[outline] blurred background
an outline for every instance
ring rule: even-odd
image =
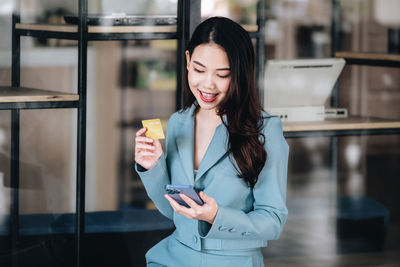
[[[400,139],[398,135],[362,135],[337,138],[337,168],[332,165],[332,140],[327,137],[315,137],[287,139],[290,149],[287,202],[289,213],[287,224],[279,240],[270,242],[263,250],[266,266],[400,266],[400,196],[397,191],[400,185]],[[142,119],[161,118],[165,126],[170,115],[176,111],[177,63],[177,40],[138,40],[134,41],[117,41],[89,42],[87,78],[88,82],[86,212],[115,211],[147,211],[155,209],[133,167],[134,157],[134,137]],[[332,29],[334,4],[340,9],[340,50],[358,52],[399,53],[400,25],[398,13],[400,0],[265,0],[264,62],[270,59],[332,58]],[[61,215],[75,213],[76,163],[76,110],[71,109],[39,110],[25,110],[21,113],[20,214],[50,214],[55,221],[63,219]],[[400,120],[400,68],[353,66],[344,67],[338,83],[339,107],[347,108],[350,116],[366,116]],[[77,92],[77,41],[21,37],[21,86],[68,92]],[[77,1],[46,0],[21,0],[18,4],[11,0],[0,0],[0,86],[9,86],[11,82],[11,18],[13,10],[20,9],[22,23],[64,23],[63,15],[77,14],[78,6]],[[120,258],[131,266],[143,266],[144,252],[163,237],[172,232],[172,224],[157,216],[140,221],[135,231],[96,237],[99,245],[110,240],[120,248]],[[11,111],[0,110],[0,223],[9,213],[10,184]],[[201,19],[217,15],[227,16],[244,25],[255,25],[257,17],[257,0],[208,0],[201,2]],[[128,12],[138,14],[177,14],[176,0],[132,0],[132,6],[128,7],[118,0],[109,7],[114,12]],[[8,230],[3,227],[0,231],[1,244],[0,259],[9,253]],[[105,7],[103,1],[90,0],[88,13],[100,13]],[[108,249],[94,249],[98,258],[106,257],[111,263],[115,257]],[[67,237],[61,243],[56,237],[46,241],[53,245],[70,248],[72,244]],[[29,240],[25,247],[33,248],[37,241]],[[158,221],[161,226],[153,227]]]

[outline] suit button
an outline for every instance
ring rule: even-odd
[[[227,227],[223,226],[219,226],[218,230],[220,231],[224,231],[227,230]]]
[[[228,231],[231,233],[234,233],[238,231],[234,228],[230,228]]]
[[[243,236],[247,236],[251,235],[251,233],[247,231],[242,233]]]
[[[194,243],[197,243],[198,239],[197,236],[193,236],[193,238],[192,238]]]

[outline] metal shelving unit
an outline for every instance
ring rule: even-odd
[[[332,46],[332,56],[345,59],[347,65],[362,65],[369,66],[392,67],[400,67],[400,54],[378,53],[372,53],[350,52],[340,51],[340,24],[338,20],[340,19],[340,0],[332,0],[333,11],[334,17],[333,15]],[[387,134],[400,134],[400,121],[389,120],[380,118],[350,118],[343,120],[327,121],[326,125],[332,123],[333,131],[338,131],[331,136],[340,135],[364,135]],[[334,107],[338,107],[338,91],[335,87],[332,103]],[[349,129],[335,129],[338,127],[342,127],[341,124],[345,124],[348,125]]]
[[[20,23],[20,19],[19,14],[13,14],[12,29],[12,87],[1,88],[0,99],[0,109],[11,109],[11,186],[12,190],[11,199],[10,222],[12,257],[12,266],[18,266],[19,221],[19,145],[20,113],[22,109],[41,109],[64,108],[74,108],[78,111],[77,140],[77,165],[76,212],[76,265],[79,266],[80,262],[80,249],[82,240],[81,236],[84,231],[84,212],[85,170],[86,124],[86,60],[87,39],[85,35],[87,27],[86,20],[82,19],[77,27],[76,25],[71,33],[69,26],[59,31],[55,31],[50,25],[46,31],[42,28],[28,28],[24,29]],[[20,87],[20,36],[72,39],[78,40],[78,79],[77,94],[67,94],[37,89]],[[79,15],[86,18],[87,10],[87,1],[79,0]]]
[[[335,188],[332,190],[337,198],[337,187],[336,183],[338,176],[338,161],[339,137],[344,136],[384,135],[400,134],[400,120],[391,120],[383,118],[353,117],[339,119],[329,119],[319,122],[301,122],[283,123],[283,128],[285,137],[290,138],[317,137],[328,137],[330,141],[330,154],[331,172],[330,176]],[[332,0],[332,16],[331,39],[331,56],[345,59],[348,65],[352,64],[370,66],[395,67],[400,67],[400,54],[384,54],[370,53],[348,52],[341,51],[340,38],[341,32],[340,21],[341,13],[340,0]],[[332,107],[338,107],[339,103],[339,94],[338,85],[336,85],[333,90],[330,103]]]
[[[186,23],[189,13],[184,13],[185,0],[178,0],[178,26],[152,26],[118,27],[87,26],[88,0],[79,0],[79,14],[80,19],[78,25],[29,24],[20,23],[19,14],[13,14],[12,31],[12,87],[0,87],[0,109],[11,110],[11,118],[12,122],[11,133],[11,185],[12,191],[10,217],[10,227],[12,254],[12,266],[18,266],[19,215],[19,147],[20,113],[22,109],[74,108],[78,110],[77,131],[77,144],[76,205],[75,220],[76,230],[75,235],[76,239],[75,244],[76,254],[75,263],[76,267],[81,265],[83,235],[85,231],[85,190],[86,144],[86,109],[87,101],[86,97],[87,47],[88,41],[124,40],[175,39],[185,43],[188,37],[182,29]],[[26,36],[38,38],[49,38],[78,40],[78,82],[76,94],[67,94],[31,88],[20,88],[20,36]]]
[[[327,136],[360,135],[389,134],[400,134],[400,121],[396,121],[377,118],[351,118],[332,120],[327,120],[326,122],[316,123],[308,128],[314,130],[316,135],[323,134]],[[341,13],[340,0],[332,0],[332,22],[331,37],[332,41],[331,48],[331,56],[345,59],[347,66],[352,64],[372,66],[393,67],[400,67],[400,55],[396,54],[382,53],[373,53],[347,52],[341,51],[340,39],[340,19]],[[332,107],[338,107],[338,101],[339,97],[338,86],[336,85],[332,93],[331,104]],[[302,128],[300,132],[306,132]],[[297,133],[294,135],[301,135],[301,133]],[[330,128],[327,128],[328,124]]]

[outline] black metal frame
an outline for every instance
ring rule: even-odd
[[[19,175],[19,144],[20,111],[18,110],[12,110],[11,113],[11,169],[10,173],[11,179],[11,198],[10,213],[11,217],[10,224],[11,238],[12,260],[12,266],[18,266],[18,260],[17,255],[19,239]]]
[[[184,99],[183,100],[182,80],[185,64],[185,59],[183,51],[186,49],[190,36],[190,21],[191,5],[191,1],[187,0],[178,0],[178,8],[177,12],[178,16],[177,27],[178,36],[177,37],[178,42],[177,64],[177,78],[176,101],[176,109],[178,110],[182,108]]]
[[[125,134],[123,130],[120,131],[119,150],[119,158],[118,162],[119,166],[118,177],[119,177],[118,182],[118,204],[120,210],[122,205],[124,201],[125,194],[124,193],[126,174],[126,162],[125,164],[126,145]],[[121,84],[120,107],[119,106],[120,115],[120,119],[122,123],[126,121],[125,111],[126,105],[126,94],[128,83],[126,76],[124,75],[124,79],[122,79]],[[122,52],[121,73],[127,73],[128,69],[128,66],[125,53],[126,53],[127,41],[122,41]]]
[[[265,41],[264,37],[265,33],[265,0],[259,0],[257,6],[257,21],[258,31],[254,33],[250,33],[250,37],[256,38],[256,78],[259,95],[260,100],[262,106],[263,105],[264,93],[264,80],[265,58],[265,47],[264,49]]]
[[[347,130],[345,131],[315,132],[316,136],[330,136],[330,160],[331,168],[330,179],[336,187],[336,183],[338,176],[338,156],[339,136],[359,135],[362,133],[359,131],[352,131]],[[340,19],[341,13],[340,4],[340,0],[332,0],[332,6],[331,41],[331,56],[334,57],[335,52],[340,50]],[[333,89],[330,101],[331,107],[338,107],[339,103],[339,88],[337,81]],[[334,192],[336,198],[337,190],[335,186]],[[309,135],[309,132],[304,134]],[[299,136],[301,133],[298,133]]]
[[[79,0],[79,15],[78,32],[79,36],[78,43],[78,93],[80,98],[79,101],[80,105],[78,109],[78,129],[77,152],[77,173],[76,196],[76,216],[75,220],[76,226],[76,266],[80,267],[81,259],[81,251],[83,240],[83,235],[85,231],[85,197],[86,151],[86,131],[87,97],[87,48],[88,42],[87,37],[88,27],[87,23],[88,5],[87,0]]]
[[[11,189],[10,212],[11,249],[12,249],[12,267],[18,266],[18,260],[17,255],[19,235],[19,142],[20,134],[19,136],[20,120],[20,111],[14,108],[11,112],[11,155],[10,178]],[[12,87],[20,87],[20,36],[13,31],[12,32]],[[15,24],[20,22],[20,16],[13,14],[12,19],[12,27],[15,28]]]

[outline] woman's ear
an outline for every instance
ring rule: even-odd
[[[186,65],[187,70],[189,70],[190,64],[190,55],[188,50],[185,51],[185,52],[187,67]]]

